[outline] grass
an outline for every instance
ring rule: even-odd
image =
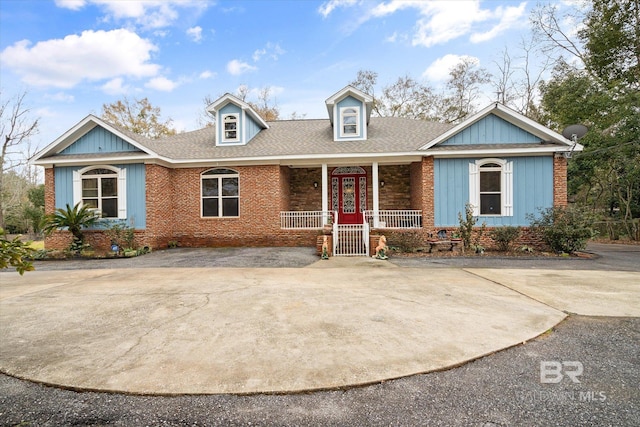
[[[33,241],[30,245],[31,248],[35,250],[42,250],[45,248],[43,239],[38,241]]]

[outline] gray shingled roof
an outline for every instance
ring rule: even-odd
[[[384,118],[372,118],[367,130],[367,141],[334,141],[329,120],[297,120],[268,122],[269,129],[263,130],[244,146],[215,146],[215,128],[211,127],[155,140],[135,138],[142,144],[162,156],[176,160],[217,159],[251,157],[271,157],[305,155],[323,155],[355,153],[363,154],[416,152],[422,146],[452,127],[448,124],[390,117]]]

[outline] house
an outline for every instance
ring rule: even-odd
[[[441,230],[451,230],[458,226],[458,214],[471,202],[476,216],[489,227],[505,225],[528,226],[527,215],[541,208],[567,204],[567,156],[583,147],[501,104],[494,103],[457,125],[390,117],[372,117],[373,98],[349,85],[325,100],[329,119],[264,121],[247,103],[227,93],[207,108],[216,118],[215,126],[151,141],[90,114],[36,155],[34,163],[45,168],[46,212],[80,202],[101,211],[104,219],[124,221],[135,229],[138,244],[164,248],[171,240],[182,246],[315,246],[319,230],[331,219],[333,226],[333,248],[337,255],[368,255],[370,234],[409,230],[426,237]],[[65,231],[47,237],[47,248],[64,248],[71,239]],[[89,233],[93,245],[109,245],[100,231]]]

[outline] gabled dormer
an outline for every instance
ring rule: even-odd
[[[268,124],[253,110],[249,104],[230,94],[226,94],[206,108],[206,109],[216,117],[216,146],[239,145],[245,145],[263,129],[268,129]]]
[[[334,141],[342,141],[363,140],[367,140],[367,129],[373,105],[373,97],[351,86],[347,86],[327,99],[326,104],[330,120],[333,130],[333,135]]]

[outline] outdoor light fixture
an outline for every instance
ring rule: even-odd
[[[313,183],[314,188],[318,188],[318,183],[319,182],[315,181]]]
[[[385,185],[385,183],[383,179],[381,182],[380,180],[380,187],[384,187]]]

